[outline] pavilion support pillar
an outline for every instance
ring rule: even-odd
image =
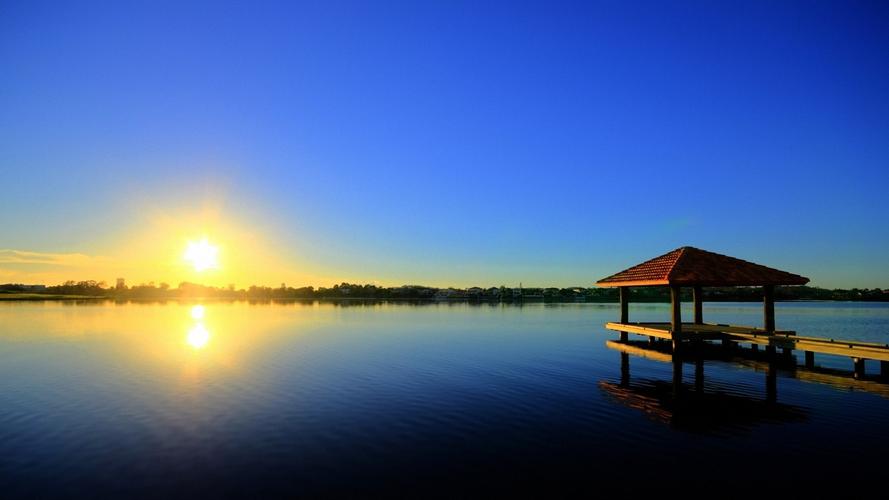
[[[854,370],[854,378],[859,379],[863,378],[865,374],[865,358],[860,358],[854,357],[856,358],[852,358],[853,362]]]
[[[813,369],[815,365],[814,364],[814,358],[815,360],[814,352],[810,351],[805,351],[805,367],[808,369]]]
[[[699,325],[703,323],[703,314],[702,310],[703,300],[703,291],[701,286],[694,286],[693,289],[694,317],[694,323]]]
[[[618,287],[619,294],[620,310],[620,322],[624,324],[629,322],[628,306],[629,302],[629,291],[628,287]],[[628,342],[628,332],[621,331],[620,334],[620,342]]]
[[[681,287],[674,285],[670,285],[671,297],[671,333],[674,352],[676,352],[681,349],[682,341],[681,299],[680,295]]]
[[[880,374],[883,379],[889,378],[889,361],[881,361],[880,364]]]
[[[763,288],[764,323],[764,329],[770,334],[775,331],[775,322],[774,299],[774,285],[765,285]]]

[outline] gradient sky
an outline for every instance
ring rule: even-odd
[[[889,5],[885,2],[440,2],[439,7],[423,2],[48,2],[3,0],[0,13],[0,282],[56,282],[67,279],[150,281],[326,286],[343,281],[383,284],[587,286],[599,278],[682,245],[698,246],[809,276],[816,286],[889,288]],[[180,262],[186,240],[204,235],[221,246],[222,270],[195,277]]]

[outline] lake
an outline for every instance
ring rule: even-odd
[[[265,496],[364,496],[382,494],[417,496],[485,496],[495,493],[591,493],[617,489],[626,493],[712,487],[724,493],[834,489],[853,495],[867,485],[880,485],[889,439],[889,389],[876,381],[855,381],[838,373],[806,374],[783,368],[773,372],[773,399],[768,398],[768,376],[761,363],[714,360],[681,364],[681,386],[673,384],[675,364],[654,357],[624,356],[605,342],[618,336],[602,327],[619,316],[617,304],[546,304],[510,305],[354,303],[85,303],[49,302],[0,302],[0,486],[4,496]],[[798,334],[889,342],[889,303],[777,303],[777,328],[798,330]],[[761,325],[761,304],[705,303],[706,321]],[[668,304],[632,304],[630,320],[667,320]],[[828,369],[851,371],[850,359],[819,356],[815,362]],[[868,364],[868,373],[878,374],[879,364]]]

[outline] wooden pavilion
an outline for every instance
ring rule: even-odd
[[[657,338],[672,340],[674,352],[681,347],[683,339],[723,339],[730,335],[737,340],[752,339],[755,346],[757,338],[769,339],[778,334],[786,337],[795,333],[788,331],[775,331],[774,290],[776,285],[803,285],[809,282],[808,278],[739,259],[691,247],[687,245],[598,281],[597,286],[619,288],[620,323],[606,323],[606,328],[620,332],[622,341],[627,341],[629,332],[648,336],[653,341]],[[762,328],[704,323],[702,307],[703,297],[703,287],[725,287],[730,286],[752,286],[763,287],[764,324]],[[629,287],[666,286],[670,288],[671,302],[671,318],[669,323],[630,323],[628,313]],[[681,287],[691,287],[693,291],[694,314],[693,323],[682,323],[680,297]],[[769,349],[774,349],[775,343],[765,342]]]

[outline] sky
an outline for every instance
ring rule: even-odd
[[[554,2],[163,2],[53,2],[0,0],[0,282],[57,283],[68,279],[140,282],[329,286],[344,281],[383,285],[484,286],[589,286],[598,279],[683,245],[692,245],[808,276],[819,287],[889,287],[889,4],[882,2]],[[181,258],[188,242],[203,238],[219,247],[219,268],[198,273]]]

